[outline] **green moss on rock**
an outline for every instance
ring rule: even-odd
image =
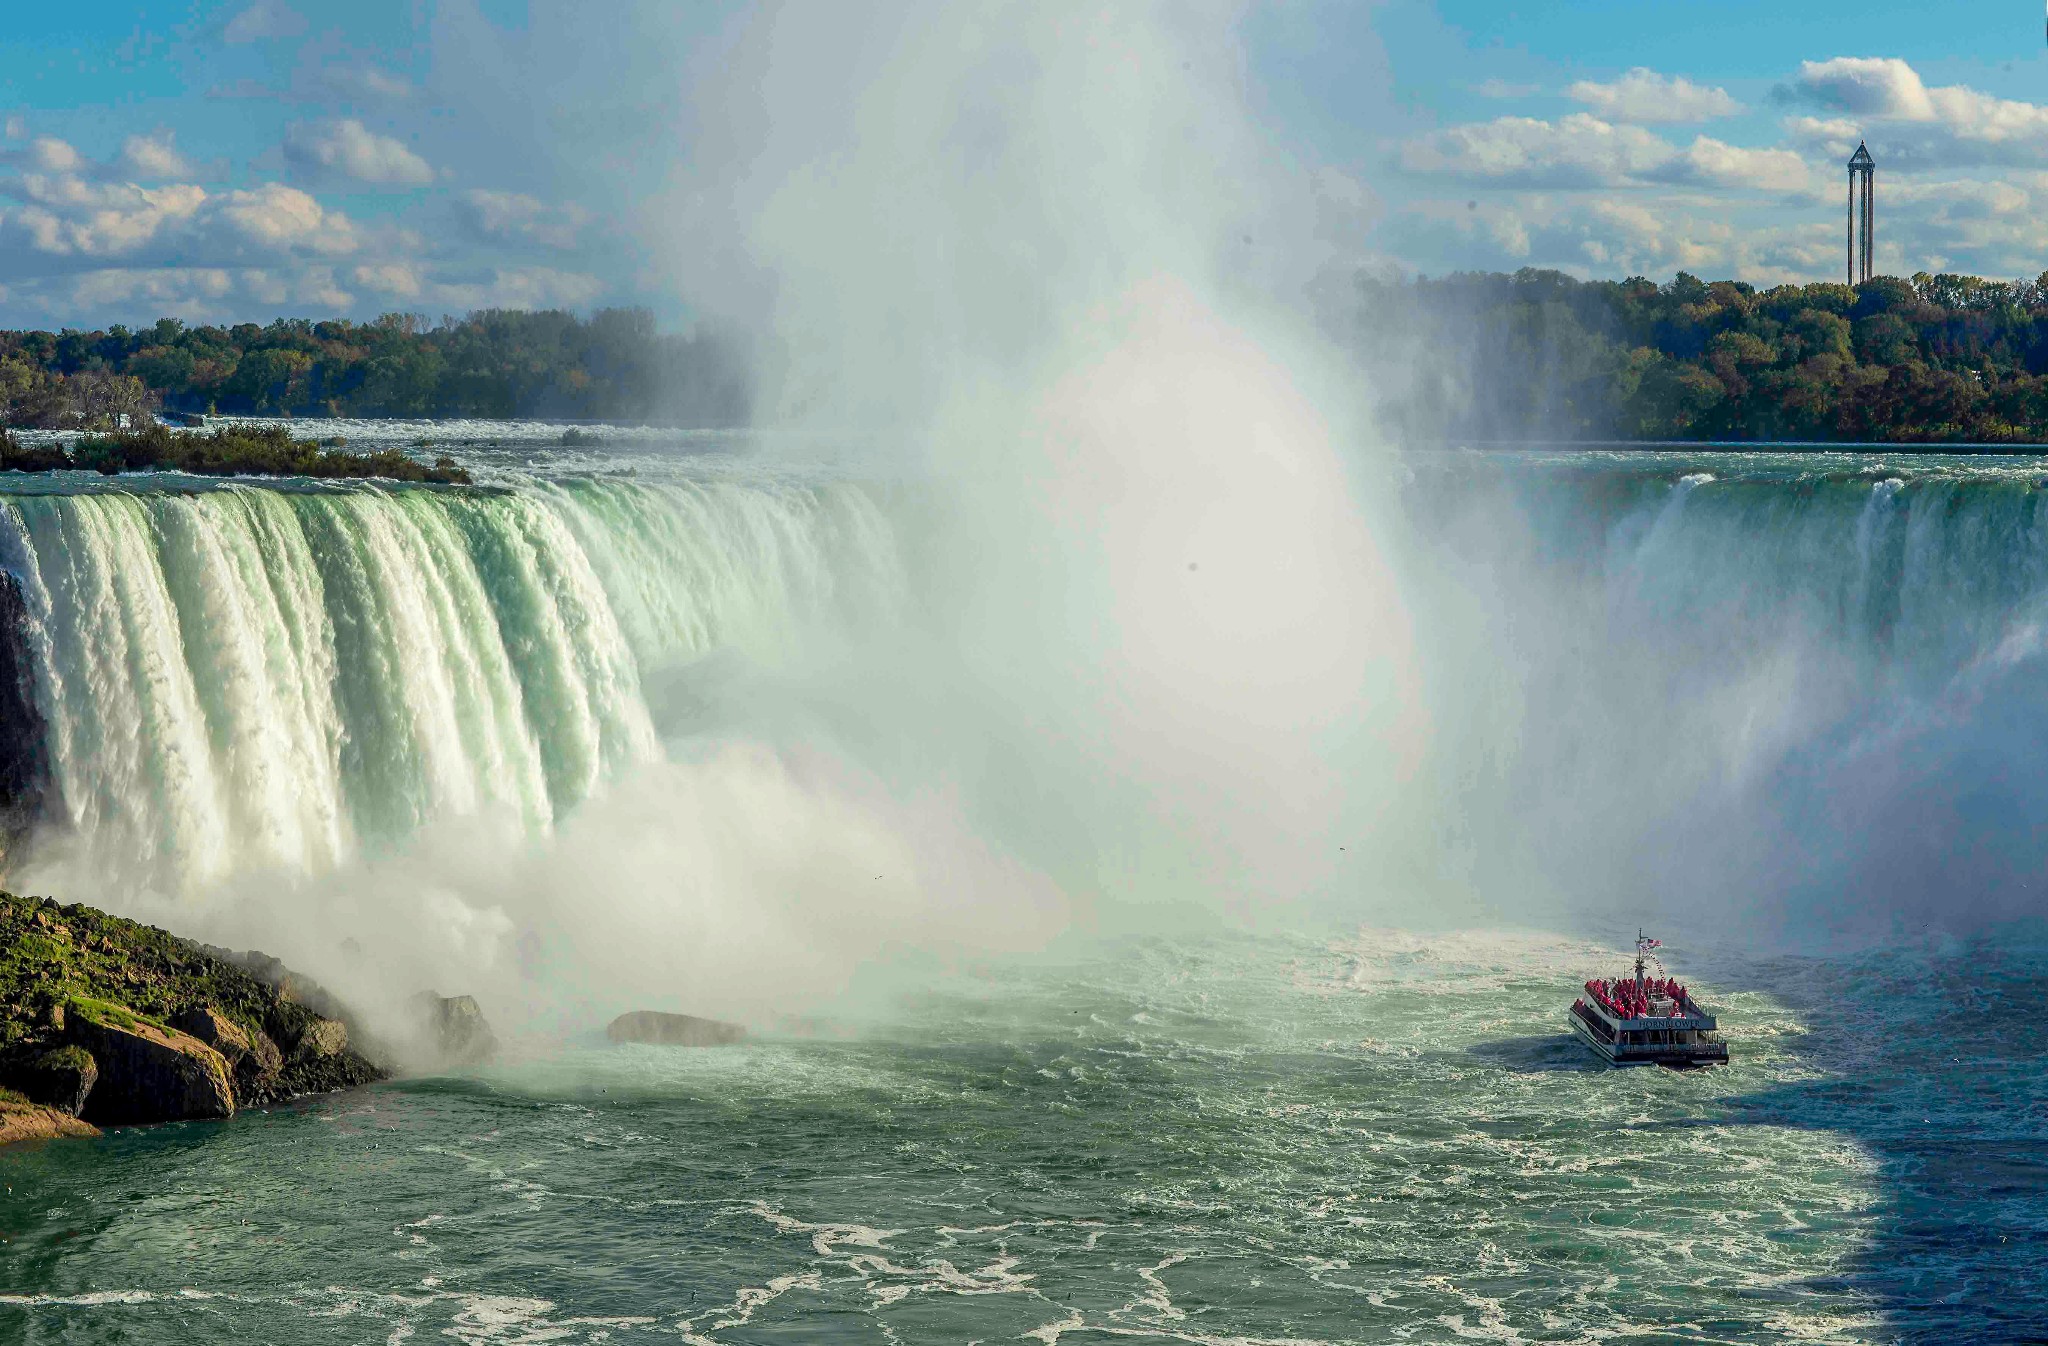
[[[0,892],[0,1081],[35,1079],[35,1062],[103,1031],[191,1044],[231,1070],[235,1100],[241,1106],[366,1083],[386,1074],[349,1044],[346,1029],[323,1025],[344,1018],[338,1006],[316,986],[285,971],[274,959],[206,948],[152,927],[84,907]],[[197,1039],[178,1026],[205,1021],[211,1027]],[[322,1052],[292,1050],[311,1039],[334,1049]],[[98,1061],[103,1085],[112,1078],[114,1063]]]

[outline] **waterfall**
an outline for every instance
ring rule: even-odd
[[[870,496],[853,484],[718,480],[652,483],[531,481],[500,490],[448,491],[357,485],[302,488],[237,485],[191,492],[118,489],[0,496],[0,560],[21,590],[18,640],[30,670],[47,765],[40,810],[44,833],[86,851],[103,870],[175,894],[256,866],[318,874],[444,818],[497,810],[542,832],[624,769],[661,752],[642,681],[650,669],[736,648],[766,654],[819,620],[850,619],[894,601],[902,582],[892,532]]]
[[[1420,627],[1433,682],[1437,816],[1459,820],[1476,885],[1513,910],[1585,905],[1649,916],[1742,914],[1791,926],[1959,925],[2039,909],[2038,878],[2048,867],[2048,788],[2036,764],[2048,753],[2048,489],[2029,465],[1853,455],[1717,455],[1711,478],[1697,470],[1703,455],[1579,455],[1421,460],[1405,498],[1419,552],[1416,606],[1438,616]]]

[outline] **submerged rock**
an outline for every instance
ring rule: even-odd
[[[746,1030],[737,1024],[694,1016],[643,1010],[625,1013],[613,1020],[607,1030],[607,1038],[614,1043],[644,1043],[658,1045],[697,1047],[733,1044],[746,1038]]]
[[[92,1056],[101,1074],[86,1099],[82,1116],[99,1125],[229,1117],[235,1112],[235,1098],[225,1061],[219,1053],[196,1038],[113,1005],[74,999],[69,1006],[70,1033]]]
[[[468,995],[443,997],[433,992],[424,992],[414,998],[412,1004],[419,1027],[423,1050],[434,1069],[482,1065],[497,1053],[497,1041],[476,1000]]]

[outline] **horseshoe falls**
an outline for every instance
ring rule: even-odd
[[[201,910],[343,989],[473,991],[515,1046],[494,1064],[236,1116],[11,1154],[0,1209],[0,1334],[32,1341],[901,1342],[2028,1341],[2048,1319],[2048,1178],[2039,1133],[2048,1087],[2034,1014],[2048,987],[2038,888],[2048,870],[2048,472],[2038,460],[1676,450],[1658,453],[1414,454],[1365,466],[1399,507],[1391,526],[1430,728],[1401,791],[1326,864],[1322,889],[1227,919],[1202,903],[1195,866],[1163,902],[1098,863],[1094,907],[1045,905],[1043,863],[1125,825],[1076,784],[1105,766],[1065,703],[984,664],[923,675],[933,590],[977,559],[939,542],[941,506],[852,475],[800,477],[731,461],[621,479],[534,471],[515,454],[477,491],[159,486],[11,494],[2,513],[28,752],[0,772],[41,792],[26,865],[63,851],[162,887],[164,922]],[[1574,987],[1620,968],[1640,921],[1723,1023],[1733,1063],[1703,1072],[1600,1070],[1563,1029]],[[607,1017],[640,1006],[713,1013],[737,1004],[756,1031],[747,1043],[703,1052],[604,1043]],[[899,781],[860,754],[900,738],[953,769]],[[1176,587],[1225,568],[1221,549],[1166,571]],[[522,1005],[552,996],[560,1017],[522,1034]],[[785,1015],[805,986],[847,984]]]
[[[400,842],[437,820],[494,812],[542,834],[613,778],[660,752],[643,685],[645,671],[730,648],[765,650],[814,619],[888,607],[901,583],[890,530],[867,494],[853,484],[777,485],[766,477],[744,482],[523,481],[495,489],[459,492],[355,486],[326,488],[98,489],[8,495],[0,504],[0,559],[20,591],[18,641],[29,693],[19,729],[41,735],[42,778],[30,781],[31,855],[47,844],[87,857],[102,875],[176,895],[253,868],[314,875]]]

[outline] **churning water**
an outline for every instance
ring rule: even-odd
[[[1181,928],[1166,906],[1148,934],[867,973],[815,1022],[717,1053],[602,1048],[584,1027],[472,1077],[404,1081],[221,1124],[132,1131],[0,1158],[0,1340],[346,1342],[1180,1341],[1184,1342],[2022,1340],[2048,1335],[2048,1088],[2036,1022],[2048,985],[2029,886],[2048,873],[2037,764],[2048,745],[2048,497],[2041,464],[1839,455],[1426,455],[1392,466],[1405,520],[1403,583],[1429,696],[1430,742],[1413,789],[1388,814],[1431,858],[1355,870],[1306,917],[1268,911],[1264,934]],[[538,431],[472,427],[490,482],[479,491],[54,482],[7,499],[8,567],[22,582],[50,764],[48,845],[196,899],[237,870],[331,872],[483,811],[545,835],[670,749],[674,670],[739,656],[744,679],[819,630],[890,631],[920,602],[915,502],[850,472],[791,472],[619,442],[563,465]],[[1676,969],[1724,1016],[1735,1063],[1699,1074],[1596,1071],[1563,1031],[1562,1010],[1648,911],[1685,941]],[[1419,915],[1453,891],[1495,931]]]
[[[1615,955],[1547,935],[1366,932],[1328,938],[1151,940],[934,983],[853,1041],[767,1041],[721,1053],[578,1047],[472,1078],[403,1082],[226,1123],[130,1131],[9,1157],[0,1209],[0,1323],[12,1341],[927,1342],[1992,1341],[2038,1336],[2048,1304],[2040,1110],[2048,1098],[2023,1011],[2043,993],[2040,952],[1914,949],[1850,960],[1687,963],[1732,1030],[1736,1064],[1713,1072],[1599,1071],[1561,1031],[1570,986]]]

